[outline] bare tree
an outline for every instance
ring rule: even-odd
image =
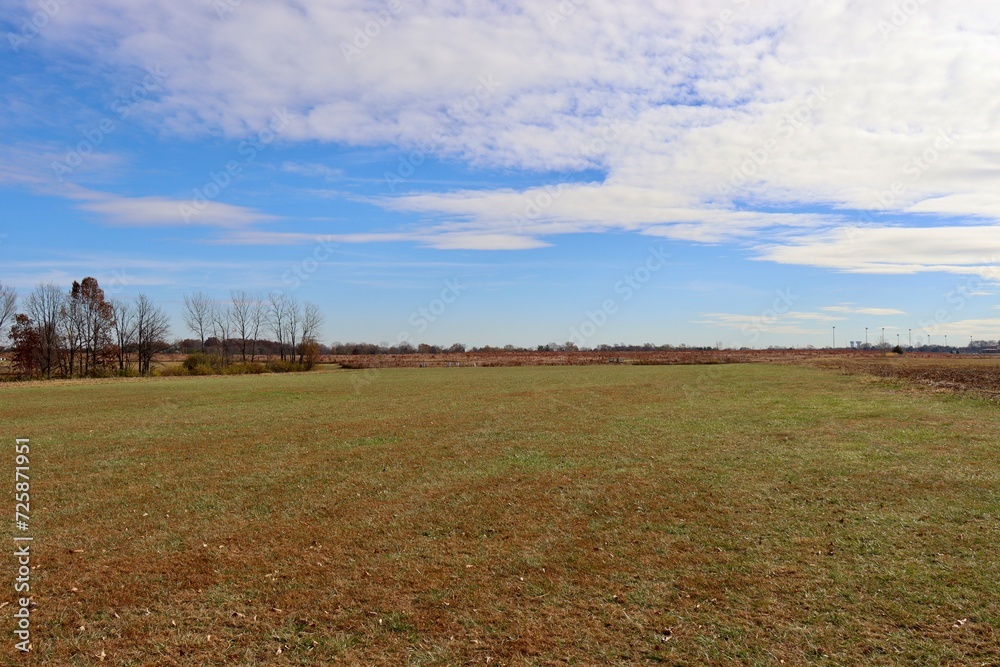
[[[230,308],[223,304],[213,304],[211,311],[211,322],[213,335],[218,341],[221,347],[221,352],[224,362],[228,362],[230,354],[230,341],[232,333],[232,314]]]
[[[212,311],[213,305],[211,300],[201,292],[197,292],[191,295],[184,295],[184,320],[187,327],[199,338],[201,346],[201,352],[205,353],[205,341],[208,333],[211,329],[212,323]]]
[[[297,350],[297,342],[299,334],[302,316],[302,312],[298,301],[295,297],[286,295],[286,326],[285,339],[289,344],[289,348],[292,361],[294,361]]]
[[[250,332],[252,339],[251,358],[251,362],[255,361],[258,345],[259,338],[263,327],[267,320],[267,312],[262,298],[259,294],[254,296],[250,316]]]
[[[283,292],[275,291],[268,295],[267,314],[267,320],[279,346],[279,352],[281,360],[285,360],[285,333],[287,313],[287,297]]]
[[[71,375],[75,372],[75,361],[78,357],[78,352],[81,348],[85,329],[85,321],[79,300],[72,297],[64,300],[60,311],[59,328],[67,356],[67,366],[64,370],[66,375]],[[83,373],[83,363],[81,359],[80,364],[80,372]],[[78,282],[73,284],[78,287]]]
[[[314,303],[306,301],[304,305],[301,323],[301,342],[299,352],[299,363],[303,363],[305,355],[305,347],[316,343],[319,331],[323,324],[324,318],[318,306]]]
[[[39,362],[41,374],[49,378],[59,362],[60,352],[60,343],[59,320],[64,298],[64,294],[55,284],[40,284],[28,295],[25,306],[29,318],[37,329],[39,349]]]
[[[231,291],[231,302],[232,326],[234,335],[240,339],[241,360],[245,362],[247,358],[247,347],[251,334],[252,322],[253,298],[246,290]]]
[[[129,303],[122,301],[111,301],[114,319],[113,327],[120,374],[124,374],[131,368],[131,357],[136,348],[136,331],[135,310]]]
[[[0,333],[3,332],[4,325],[8,322],[12,322],[15,314],[17,303],[17,294],[15,288],[11,286],[4,286],[0,281]],[[0,335],[0,339],[2,339],[3,335]]]
[[[149,375],[153,355],[168,348],[166,338],[169,333],[169,320],[166,314],[144,294],[140,294],[135,300],[134,309],[135,333],[135,348],[137,353],[138,367],[140,374]]]

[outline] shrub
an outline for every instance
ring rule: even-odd
[[[303,364],[299,364],[305,367],[301,370],[310,370],[315,366],[319,359],[319,345],[314,341],[308,341],[300,345],[301,357]]]
[[[191,374],[202,375],[220,372],[224,365],[224,361],[219,355],[211,355],[199,352],[187,356],[182,364],[184,368],[191,372]],[[207,373],[200,369],[208,369]]]
[[[266,371],[276,373],[293,372],[299,372],[305,370],[302,365],[293,361],[276,359],[268,361],[266,365]]]

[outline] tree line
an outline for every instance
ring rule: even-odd
[[[167,314],[143,293],[130,300],[109,299],[94,277],[74,282],[68,292],[51,283],[40,284],[21,300],[13,287],[0,284],[0,331],[10,324],[8,354],[13,373],[22,378],[96,377],[151,374],[154,355],[173,349],[177,345],[168,341],[170,326]],[[293,297],[279,292],[263,295],[233,290],[228,301],[218,302],[199,292],[184,296],[184,322],[197,337],[202,354],[212,355],[212,364],[226,366],[238,359],[252,363],[266,346],[268,353],[276,349],[281,359],[310,368],[320,353],[317,338],[324,319],[317,305],[309,302],[301,304]],[[273,334],[278,341],[264,341],[264,334]]]
[[[691,350],[710,350],[716,348],[691,346],[680,344],[676,346],[667,344],[658,346],[648,343],[639,345],[622,343],[612,345],[601,344],[591,348],[579,348],[574,342],[556,343],[526,347],[512,345],[496,346],[468,347],[460,342],[447,346],[421,343],[417,345],[406,342],[391,344],[387,342],[376,343],[358,342],[333,342],[329,348],[329,355],[391,355],[476,353],[512,352],[523,353],[546,352],[571,352],[583,350],[605,352],[637,352]]]
[[[230,363],[239,355],[241,361],[254,363],[263,350],[277,349],[280,359],[307,365],[313,364],[320,351],[318,338],[324,319],[318,305],[308,301],[302,304],[293,296],[277,291],[265,295],[242,291],[231,291],[229,301],[221,303],[200,292],[184,296],[184,322],[198,342],[202,353],[218,355],[226,363]],[[274,335],[274,341],[264,340],[266,334]]]
[[[0,331],[9,321],[12,325],[8,335],[12,369],[20,378],[88,377],[150,373],[153,355],[169,347],[169,318],[145,293],[129,301],[107,299],[95,278],[87,277],[80,281],[74,281],[68,293],[51,283],[39,285],[23,299],[23,311],[18,312],[18,295],[12,287],[0,285]]]

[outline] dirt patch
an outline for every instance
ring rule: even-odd
[[[1000,397],[1000,360],[980,357],[952,357],[940,359],[920,360],[901,359],[893,362],[866,360],[825,360],[821,365],[834,366],[851,373],[859,373],[886,379],[899,379],[934,388],[962,392],[973,392],[992,398]]]

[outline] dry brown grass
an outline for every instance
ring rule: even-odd
[[[998,472],[1000,429],[995,406],[973,399],[902,391],[810,367],[734,366],[387,370],[357,380],[361,371],[0,387],[6,437],[33,438],[35,653],[26,663],[45,665],[345,665],[768,664],[997,664],[1000,585]]]

